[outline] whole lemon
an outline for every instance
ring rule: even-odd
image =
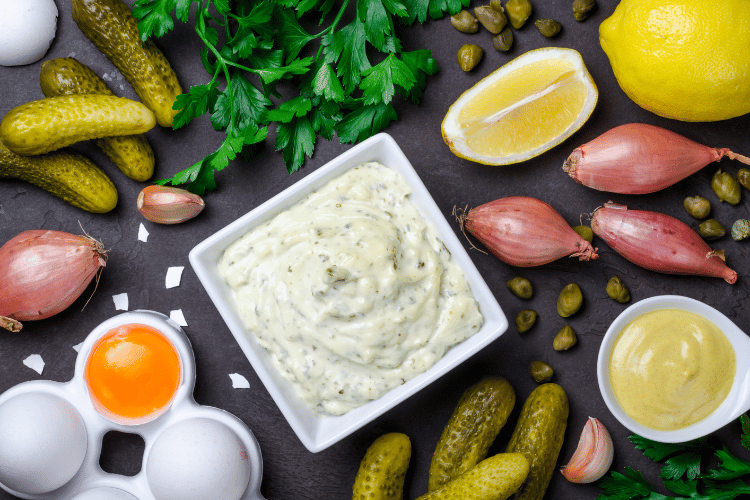
[[[599,34],[601,46],[609,58],[613,70],[619,84],[625,93],[640,106],[660,116],[685,121],[715,121],[736,117],[750,112],[750,0],[723,0],[714,2],[703,0],[622,0],[613,14],[600,25]]]

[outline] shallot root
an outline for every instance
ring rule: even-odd
[[[565,162],[563,168],[576,182],[600,191],[625,194],[644,194],[659,191],[676,183],[701,169],[710,163],[718,161],[724,157],[750,165],[750,158],[735,153],[725,148],[713,148],[700,144],[668,130],[648,124],[634,123],[616,127],[574,150]]]
[[[574,231],[557,211],[545,202],[533,198],[516,196],[496,200],[474,208],[468,211],[459,209],[454,211],[462,230],[466,230],[479,240],[497,257],[508,264],[520,267],[530,267],[542,265],[566,256],[577,257],[581,260],[597,259],[598,255],[595,248]]]

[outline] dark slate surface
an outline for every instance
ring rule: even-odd
[[[115,211],[97,216],[74,208],[29,184],[8,180],[0,181],[0,243],[27,229],[53,229],[80,234],[79,224],[109,248],[109,259],[97,291],[82,313],[85,297],[64,312],[48,320],[27,323],[22,334],[0,333],[0,392],[24,381],[39,379],[66,381],[72,378],[76,354],[73,348],[99,323],[116,314],[111,295],[128,292],[131,309],[145,308],[163,312],[181,308],[189,324],[186,330],[194,348],[197,365],[195,397],[199,403],[218,407],[238,415],[256,434],[264,456],[263,495],[270,499],[315,498],[348,499],[357,467],[368,445],[380,434],[391,431],[405,432],[413,442],[413,457],[407,478],[405,498],[414,498],[426,492],[427,473],[433,448],[458,398],[467,387],[487,375],[502,375],[512,383],[521,402],[536,386],[527,373],[528,363],[537,358],[549,362],[556,370],[555,381],[563,386],[572,400],[569,425],[559,463],[564,464],[572,454],[588,415],[598,417],[609,429],[615,441],[615,470],[631,465],[655,480],[659,470],[627,441],[628,431],[609,414],[599,393],[595,371],[599,343],[610,322],[626,307],[608,299],[603,288],[611,274],[619,275],[630,288],[634,301],[661,294],[682,294],[705,302],[721,310],[744,329],[748,323],[747,244],[726,238],[713,246],[726,249],[729,263],[741,276],[734,287],[718,279],[658,275],[631,265],[598,240],[601,258],[593,263],[564,260],[535,269],[515,269],[474,250],[470,254],[511,322],[520,309],[533,308],[539,312],[538,325],[522,337],[513,328],[463,365],[349,437],[321,453],[312,454],[302,446],[250,366],[189,266],[187,254],[195,244],[351,147],[322,140],[302,171],[289,177],[270,137],[250,161],[236,161],[218,176],[218,190],[206,196],[207,208],[197,219],[174,227],[153,225],[138,214],[134,201],[143,185],[127,179],[88,143],[76,146],[105,168],[119,189],[120,201]],[[563,33],[551,42],[540,35],[531,22],[516,33],[515,47],[506,55],[493,50],[488,32],[471,35],[457,33],[446,19],[397,30],[406,50],[430,48],[441,69],[430,81],[423,104],[418,108],[407,102],[398,103],[400,119],[387,129],[413,163],[438,205],[449,220],[453,205],[474,206],[508,195],[531,195],[552,204],[572,226],[610,198],[635,208],[664,212],[697,227],[681,206],[684,196],[700,194],[713,201],[713,216],[729,227],[736,219],[747,217],[748,199],[735,207],[718,203],[709,186],[716,164],[659,193],[640,197],[599,193],[574,183],[559,167],[573,148],[624,122],[645,122],[667,127],[700,142],[748,154],[750,116],[717,123],[691,124],[662,119],[639,108],[618,87],[607,59],[598,43],[598,25],[615,10],[616,0],[602,0],[595,16],[580,25],[573,19],[569,1],[536,2],[534,18],[554,17],[564,23]],[[451,154],[441,139],[439,126],[449,105],[466,89],[504,63],[530,49],[544,46],[572,47],[580,51],[600,91],[599,103],[589,121],[567,142],[533,160],[510,167],[488,167],[461,160]],[[217,147],[222,138],[205,118],[179,131],[156,129],[147,134],[159,161],[155,178],[163,178],[194,163]],[[79,31],[70,17],[70,2],[59,0],[58,36],[45,58],[74,56],[100,74],[112,73],[113,67]],[[200,46],[190,26],[180,25],[159,43],[185,87],[208,82],[198,57]],[[43,97],[38,85],[39,62],[26,67],[0,68],[0,115],[25,102]],[[110,435],[105,440],[107,452],[100,462],[106,470],[133,475],[139,470],[143,445],[136,436]],[[555,300],[560,289],[569,282],[578,282],[585,297],[584,310],[566,322],[555,313]],[[572,485],[556,472],[546,497],[562,500],[595,499],[598,487]],[[466,74],[457,67],[455,54],[463,43],[476,43],[486,50],[485,58],[473,72]],[[535,286],[534,298],[524,302],[509,293],[504,282],[518,274],[529,278]],[[567,323],[579,334],[579,345],[567,352],[554,352],[551,338]],[[165,290],[164,279],[168,266],[185,266],[181,287]],[[47,364],[41,377],[21,363],[32,353],[40,353]],[[736,451],[739,431],[734,423],[716,433]],[[233,390],[228,373],[245,374],[251,389]],[[116,94],[134,98],[133,91],[123,79],[111,83]],[[490,451],[502,451],[513,427],[509,424]],[[147,244],[136,240],[141,221],[151,233]],[[721,167],[735,173],[740,164],[723,160]],[[513,423],[520,409],[520,401],[510,419]],[[0,499],[13,498],[0,491]]]

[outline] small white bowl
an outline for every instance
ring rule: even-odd
[[[600,347],[597,364],[597,373],[600,390],[604,400],[610,411],[625,427],[641,436],[651,440],[666,443],[676,443],[685,442],[705,436],[729,423],[750,409],[750,356],[746,356],[750,349],[750,338],[728,318],[717,310],[699,301],[684,296],[666,295],[645,299],[635,303],[621,313],[613,322],[605,334]],[[609,359],[614,344],[622,330],[634,319],[646,313],[661,309],[679,309],[695,313],[714,323],[725,335],[735,350],[736,370],[733,384],[725,400],[715,411],[701,421],[687,427],[670,431],[654,430],[635,421],[622,409],[613,392],[609,378]]]
[[[189,260],[203,286],[266,388],[305,447],[312,452],[321,451],[349,435],[449,371],[500,336],[509,327],[505,315],[460,242],[401,149],[389,135],[381,133],[357,145],[197,245],[189,254]],[[481,329],[470,338],[450,349],[443,358],[427,371],[380,397],[340,416],[323,417],[311,411],[297,395],[292,386],[276,369],[269,353],[260,347],[243,325],[235,306],[231,289],[222,279],[218,270],[218,262],[227,247],[245,233],[284,210],[352,167],[371,161],[376,161],[402,174],[412,190],[411,200],[424,217],[434,225],[442,240],[460,266],[478,303],[485,322]]]

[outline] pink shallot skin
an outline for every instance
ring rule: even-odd
[[[101,243],[87,237],[73,235],[65,232],[45,230],[31,230],[22,232],[0,247],[0,279],[3,284],[0,294],[0,317],[5,317],[0,326],[9,328],[7,319],[20,321],[45,319],[64,310],[78,298],[92,280],[99,269],[105,265],[104,252]],[[20,324],[14,328],[20,329]]]
[[[736,283],[737,273],[728,267],[724,260],[722,250],[713,251],[704,240],[686,224],[673,217],[655,212],[634,210],[628,210],[626,206],[609,202],[595,211],[592,218],[591,227],[594,233],[601,238],[615,251],[634,264],[653,271],[671,274],[696,275],[722,278],[730,284]]]
[[[577,257],[581,260],[597,259],[596,249],[573,230],[559,213],[545,202],[533,198],[520,196],[499,199],[471,209],[460,221],[465,228],[489,249],[497,257],[508,264],[520,267],[530,267],[542,265],[566,256]]]
[[[644,194],[656,192],[672,185],[725,156],[750,164],[750,159],[736,154],[725,148],[713,148],[700,144],[668,130],[648,124],[634,123],[615,127],[593,140],[575,149],[565,162],[563,168],[576,182],[600,191],[625,194]]]

